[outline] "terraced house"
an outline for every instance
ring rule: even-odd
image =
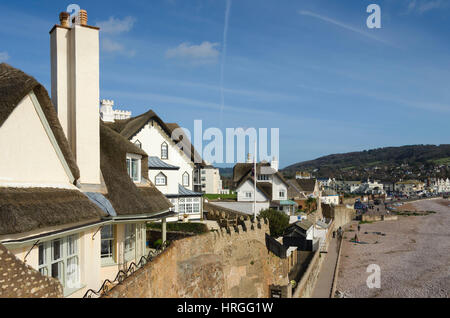
[[[64,297],[81,297],[90,289],[97,290],[105,279],[114,279],[118,271],[126,268],[146,254],[146,221],[161,220],[164,225],[166,219],[173,216],[172,205],[150,180],[147,169],[149,158],[146,152],[101,122],[98,110],[99,102],[99,28],[87,25],[87,13],[82,9],[76,23],[70,24],[68,13],[60,13],[60,25],[55,25],[50,32],[51,42],[51,65],[52,95],[51,100],[45,88],[32,77],[8,64],[0,64],[0,180],[0,241],[16,258],[37,270],[43,275],[55,278],[62,284]],[[136,165],[129,169],[130,157]]]

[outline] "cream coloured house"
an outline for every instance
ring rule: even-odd
[[[125,269],[133,262],[137,262],[146,252],[146,222],[152,220],[164,221],[172,216],[170,203],[148,178],[148,154],[100,122],[98,110],[99,82],[99,61],[98,28],[87,26],[87,13],[80,10],[80,24],[68,25],[69,13],[60,14],[60,25],[56,25],[51,31],[52,101],[45,89],[34,78],[6,64],[0,64],[0,192],[0,242],[18,258],[43,274],[59,279],[66,297],[83,297],[89,289],[98,290],[105,279],[114,279],[119,270]]]

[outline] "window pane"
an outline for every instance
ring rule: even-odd
[[[101,230],[101,239],[109,239],[113,238],[113,226],[111,225],[105,225]]]
[[[79,257],[76,256],[69,258],[67,260],[67,277],[66,286],[70,288],[75,288],[77,287],[79,282],[78,267],[78,258]]]
[[[138,160],[136,159],[132,159],[132,176],[133,180],[137,181],[138,177]]]
[[[67,238],[67,255],[70,256],[76,254],[77,254],[78,250],[77,249],[77,237],[76,235],[72,235]]]
[[[56,240],[52,241],[52,260],[58,260],[62,258],[62,243],[61,239]]]
[[[44,244],[40,244],[39,247],[39,265],[44,265],[46,262],[46,253]]]
[[[52,277],[58,279],[62,284],[63,282],[63,262],[60,261],[60,262],[53,263],[51,266],[51,271],[52,271],[51,275]]]
[[[130,177],[131,177],[131,166],[130,168],[131,163],[130,159],[125,160],[127,161],[127,170]]]
[[[111,240],[102,240],[101,243],[101,258],[109,258],[113,257],[113,241]]]

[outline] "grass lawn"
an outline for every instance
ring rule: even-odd
[[[225,199],[232,200],[236,200],[237,198],[237,194],[204,194],[204,197],[211,200],[216,200],[220,199],[224,200]]]

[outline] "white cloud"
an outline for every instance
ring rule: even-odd
[[[435,0],[431,1],[427,0],[426,1],[422,0],[413,0],[408,3],[407,13],[416,12],[420,14],[422,14],[432,10],[439,9],[444,9],[449,7],[449,3],[447,1],[441,0]]]
[[[96,26],[100,27],[102,33],[118,34],[121,33],[129,32],[133,27],[136,21],[137,20],[133,17],[129,16],[121,20],[122,19],[116,19],[116,18],[112,16],[107,21],[103,21],[97,22]]]
[[[187,42],[182,43],[177,47],[172,49],[168,49],[165,54],[166,58],[171,59],[177,58],[190,60],[196,63],[207,63],[216,62],[219,55],[219,51],[217,48],[219,45],[219,43],[213,43],[205,41],[199,45],[191,44]]]
[[[118,53],[126,56],[131,57],[135,56],[136,52],[133,50],[127,50],[124,45],[121,44],[108,38],[104,38],[102,41],[102,48],[105,52],[112,53]]]
[[[0,62],[4,62],[8,60],[10,58],[9,54],[5,51],[6,52],[0,52]]]

